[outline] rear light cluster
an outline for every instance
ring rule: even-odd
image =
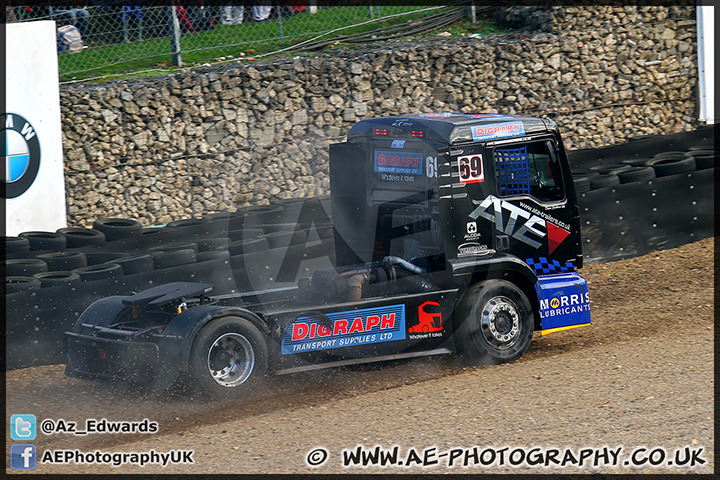
[[[388,129],[384,128],[375,128],[374,130],[374,134],[380,136],[387,136],[388,134]],[[424,138],[425,134],[425,132],[423,131],[413,130],[410,132],[410,136],[420,138]]]

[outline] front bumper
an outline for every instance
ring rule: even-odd
[[[105,378],[147,382],[152,381],[156,376],[160,366],[160,349],[157,343],[145,341],[138,341],[118,340],[66,332],[64,339],[64,350],[66,358],[66,375],[73,377]]]

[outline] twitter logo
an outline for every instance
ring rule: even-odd
[[[28,441],[36,439],[36,419],[35,415],[29,414],[17,414],[11,416],[10,424],[11,432],[11,438],[14,440],[24,440]]]

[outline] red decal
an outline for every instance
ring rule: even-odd
[[[339,320],[335,321],[334,326],[333,335],[343,334],[347,334],[347,326],[348,322],[345,320]]]
[[[293,341],[301,339],[308,335],[309,328],[307,324],[303,323],[296,323],[293,325],[292,338]]]
[[[388,315],[383,313],[382,317],[381,324],[381,329],[392,328],[394,328],[395,314],[396,313],[393,313]]]
[[[560,245],[569,234],[569,232],[561,228],[556,226],[549,222],[546,222],[547,226],[548,245],[549,253],[550,254]]]
[[[363,331],[362,317],[356,317],[353,322],[348,332],[348,333],[361,332]]]
[[[437,302],[428,301],[418,307],[418,313],[419,323],[408,329],[408,332],[413,333],[423,333],[440,331],[443,329],[442,324],[442,317],[439,308],[439,303]]]
[[[376,316],[369,316],[367,319],[367,323],[365,331],[369,331],[375,326],[379,325],[380,323],[380,317]]]

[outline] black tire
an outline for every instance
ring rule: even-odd
[[[62,228],[57,230],[57,233],[65,234],[67,248],[76,248],[91,245],[97,245],[105,243],[106,237],[104,233],[98,230],[85,228],[73,227],[69,227],[67,228]]]
[[[161,234],[159,233],[164,232],[163,227],[159,227],[155,226],[153,227],[144,227],[141,232],[141,236],[147,238],[152,235]]]
[[[82,281],[91,281],[122,277],[123,273],[122,267],[120,265],[113,263],[105,263],[103,264],[93,265],[73,270],[73,272],[78,274]]]
[[[203,252],[217,250],[226,250],[228,246],[229,242],[229,238],[225,237],[219,238],[211,238],[201,239],[196,242],[199,252]]]
[[[175,228],[194,227],[204,225],[207,223],[205,219],[199,218],[191,218],[185,219],[175,220],[167,223],[166,226],[168,228]]]
[[[29,232],[22,232],[19,236],[27,238],[29,242],[30,250],[54,250],[56,251],[65,249],[67,244],[65,236],[63,234],[55,232],[39,231],[33,231]]]
[[[138,255],[133,255],[124,257],[113,261],[115,263],[121,266],[124,275],[129,275],[139,273],[149,272],[154,270],[154,262],[152,254],[140,254]]]
[[[256,239],[265,233],[261,228],[243,228],[245,229],[234,230],[228,231],[228,238],[232,241],[244,241]]]
[[[228,250],[231,255],[241,255],[247,253],[262,251],[269,249],[269,244],[266,238],[261,237],[253,240],[242,240],[234,241],[228,244]]]
[[[33,277],[40,281],[41,288],[46,288],[61,285],[79,285],[82,281],[80,277],[76,272],[66,271],[53,271],[51,272],[47,272],[35,274]]]
[[[715,166],[715,154],[713,150],[702,150],[698,149],[696,150],[692,150],[686,153],[686,156],[694,158],[696,165],[696,170],[702,170],[716,167]]]
[[[178,233],[178,235],[200,235],[206,233],[209,226],[207,220],[200,218],[192,218],[188,219],[183,219],[172,221],[166,224],[165,228]]]
[[[685,151],[666,151],[654,155],[653,158],[681,158],[685,155]]]
[[[156,254],[160,253],[173,251],[178,250],[184,250],[188,249],[192,250],[197,254],[199,250],[197,243],[187,243],[185,244],[170,244],[153,247],[148,249],[148,253]]]
[[[268,361],[268,349],[267,344],[260,330],[248,320],[240,317],[225,317],[213,321],[204,327],[195,338],[191,352],[189,369],[194,380],[201,388],[217,398],[233,398],[250,392],[263,382],[266,373]]]
[[[22,276],[31,277],[36,274],[46,272],[49,270],[47,263],[43,260],[35,258],[31,259],[15,259],[7,260],[5,265],[6,269],[6,276]]]
[[[234,215],[230,212],[224,211],[222,212],[218,212],[205,215],[203,217],[206,221],[213,222],[224,220],[228,220]]]
[[[682,158],[654,158],[646,162],[646,165],[654,168],[657,177],[661,177],[694,171],[696,168],[696,164],[695,159],[691,157],[687,157],[683,155]]]
[[[37,278],[22,276],[7,276],[5,279],[5,293],[8,294],[29,291],[41,289],[40,282]]]
[[[534,317],[531,305],[524,293],[516,285],[504,280],[488,280],[471,286],[465,294],[458,310],[455,338],[462,358],[472,363],[489,363],[493,364],[513,362],[522,356],[530,345],[534,328]]]
[[[104,218],[95,220],[93,224],[93,228],[104,233],[106,237],[106,241],[111,241],[124,238],[129,238],[139,236],[142,234],[142,225],[138,220],[114,217],[112,218]]]
[[[294,231],[296,227],[296,223],[267,223],[269,224],[255,225],[253,226],[262,230],[264,234],[268,234],[278,232],[290,232]]]
[[[84,267],[88,265],[86,254],[81,252],[64,251],[37,255],[37,258],[45,261],[48,267],[48,271],[70,271],[75,269]]]
[[[4,237],[5,249],[5,253],[9,255],[27,253],[30,249],[30,243],[28,239],[24,237],[14,236],[16,237]]]
[[[630,169],[626,171],[621,172],[617,174],[621,184],[631,183],[637,181],[645,181],[654,179],[656,177],[655,170],[651,167],[635,166],[637,167],[629,167]]]
[[[575,185],[576,193],[584,193],[591,190],[590,183],[590,178],[600,175],[597,171],[592,170],[580,169],[574,169],[572,172],[573,181]]]
[[[695,156],[693,157],[696,163],[696,170],[702,170],[716,167],[715,166],[715,156]]]
[[[713,151],[714,149],[714,145],[710,144],[706,144],[708,145],[699,145],[693,146],[688,149],[690,151],[705,150],[709,150]]]
[[[620,181],[618,176],[614,174],[605,174],[589,178],[591,190],[607,187],[619,185]]]
[[[230,254],[228,250],[209,250],[207,251],[201,252],[197,254],[197,261],[198,263],[211,260],[222,259],[229,261],[230,257]]]
[[[307,230],[300,230],[296,232],[291,230],[289,231],[277,231],[266,234],[261,237],[267,240],[271,249],[285,247],[292,245],[303,243],[307,241]]]
[[[639,157],[635,158],[631,158],[625,159],[620,162],[622,164],[626,164],[632,166],[646,166],[646,162],[651,159],[649,158],[651,157]]]
[[[617,175],[618,173],[626,171],[632,167],[626,164],[606,164],[604,165],[597,165],[589,168],[594,171],[596,171],[600,174],[612,174]]]
[[[590,183],[588,178],[583,176],[579,177],[573,176],[573,179],[575,187],[576,193],[582,193],[590,191]]]
[[[685,152],[685,156],[690,156],[694,157],[699,156],[704,156],[709,155],[711,156],[715,154],[714,150],[712,148],[704,149],[698,148],[692,149],[692,148]]]
[[[196,263],[197,259],[197,255],[195,251],[191,249],[181,249],[179,250],[172,250],[154,254],[154,264],[156,269],[159,269]]]
[[[85,252],[86,255],[88,266],[96,265],[114,262],[114,261],[125,257],[128,254],[116,252]]]

